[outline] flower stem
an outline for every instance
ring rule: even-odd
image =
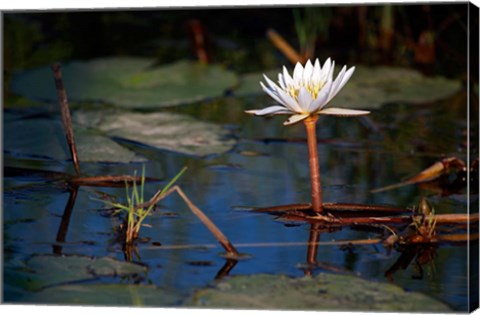
[[[318,155],[316,133],[316,123],[319,117],[315,115],[316,116],[311,116],[304,120],[305,125],[307,133],[307,138],[309,153],[310,175],[311,182],[312,202],[312,208],[314,212],[319,213],[323,212],[322,200],[322,196],[320,176],[320,171]]]

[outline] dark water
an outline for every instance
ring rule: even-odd
[[[284,274],[296,277],[304,275],[310,225],[278,221],[273,215],[249,213],[245,208],[308,202],[310,198],[307,145],[300,141],[278,141],[288,139],[305,139],[303,125],[284,127],[282,123],[286,116],[267,119],[242,114],[244,109],[263,107],[266,97],[239,99],[227,98],[216,101],[174,108],[169,110],[192,115],[200,119],[225,125],[239,141],[229,153],[201,159],[149,148],[135,148],[150,159],[145,164],[147,176],[163,178],[164,182],[147,184],[145,193],[147,198],[152,195],[184,166],[188,166],[188,172],[177,182],[193,202],[206,213],[243,253],[250,255],[249,259],[238,261],[229,275],[245,275],[261,273]],[[461,95],[451,100],[423,105],[391,104],[373,112],[367,119],[321,117],[318,124],[319,149],[324,201],[387,204],[405,207],[416,205],[422,196],[426,196],[435,208],[436,213],[467,213],[467,199],[464,191],[441,197],[440,192],[414,186],[373,194],[369,190],[397,182],[422,170],[445,156],[455,156],[466,160],[465,131],[466,109]],[[64,243],[54,246],[62,216],[70,194],[62,181],[49,181],[41,174],[30,173],[24,176],[4,174],[4,262],[5,274],[33,255],[55,253],[113,257],[124,261],[121,244],[115,241],[112,219],[102,213],[102,203],[93,199],[98,197],[97,191],[124,198],[124,188],[80,188],[70,219]],[[209,232],[193,214],[178,196],[171,196],[160,202],[160,208],[145,221],[153,227],[142,227],[140,234],[150,240],[138,246],[139,257],[132,259],[147,265],[149,269],[143,281],[186,295],[212,282],[227,261],[222,256],[223,251]],[[444,244],[437,247],[435,260],[424,267],[423,279],[416,279],[417,272],[412,264],[393,274],[393,282],[409,291],[424,292],[460,311],[467,310],[467,245]],[[347,249],[336,246],[319,246],[317,259],[319,266],[313,273],[334,271],[357,274],[368,279],[384,282],[389,281],[384,275],[400,256],[400,252],[388,250],[381,245],[363,245]],[[74,174],[73,168],[68,161],[56,161],[16,155],[5,148],[4,165]],[[142,164],[82,163],[82,171],[88,175],[132,174],[134,170],[141,170]],[[321,232],[320,241],[375,238],[380,235],[371,231],[346,227],[329,233]],[[10,302],[28,302],[33,293],[24,290],[11,279],[5,287],[5,301]],[[174,248],[174,245],[191,245],[184,248]],[[153,246],[157,241],[163,246]]]

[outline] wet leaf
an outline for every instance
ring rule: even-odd
[[[22,119],[18,120],[6,121],[4,125],[5,138],[4,139],[4,149],[12,154],[25,156],[36,157],[50,158],[58,160],[67,160],[71,158],[64,134],[63,128],[60,121],[45,119]],[[145,160],[143,158],[112,140],[102,135],[91,130],[76,126],[75,129],[75,139],[80,162],[119,162],[124,163]]]
[[[204,65],[193,61],[181,60],[170,64],[152,67],[154,60],[145,58],[127,57],[117,58],[103,58],[86,61],[73,61],[62,66],[63,79],[69,100],[74,101],[101,101],[128,108],[154,108],[198,101],[223,95],[226,90],[237,83],[237,77],[233,72],[225,70],[221,65]],[[52,71],[49,66],[45,66],[25,72],[14,77],[12,84],[12,91],[32,99],[56,102],[57,98]]]
[[[412,69],[387,67],[377,67],[371,68],[359,66],[350,80],[345,87],[334,99],[331,103],[331,106],[366,109],[373,108],[378,108],[383,104],[396,102],[417,103],[422,103],[445,99],[461,90],[461,82],[457,80],[450,80],[446,78],[437,76],[433,77],[428,77],[424,76],[419,72]]]
[[[113,111],[109,112],[105,111],[100,112],[90,111],[82,111],[75,113],[74,119],[78,122],[88,127],[97,128],[108,135],[114,137],[125,139],[154,147],[194,156],[205,156],[213,154],[220,154],[229,151],[233,147],[236,142],[233,138],[229,138],[230,132],[219,125],[211,123],[199,121],[189,116],[180,114],[159,112],[155,113],[140,113]]]
[[[242,96],[260,94],[264,93],[259,83],[261,81],[265,81],[262,74],[264,74],[271,79],[275,81],[278,75],[279,71],[275,69],[271,69],[273,70],[269,70],[262,72],[250,73],[244,74],[239,77],[239,85],[233,91],[236,96]]]
[[[109,257],[94,258],[85,256],[75,256],[38,255],[33,257],[26,262],[25,269],[29,272],[17,272],[16,283],[27,290],[35,291],[45,287],[77,281],[108,276],[112,277],[126,275],[141,274],[147,271],[146,267],[136,264],[119,261]]]
[[[90,285],[86,285],[64,285],[46,289],[29,296],[23,300],[26,302],[48,304],[90,305],[131,306],[171,306],[177,304],[181,297],[170,290],[164,290],[152,285],[111,284],[100,284]]]
[[[453,169],[461,170],[465,167],[465,163],[457,158],[453,157],[449,157],[436,162],[416,175],[402,182],[390,185],[380,188],[372,190],[373,193],[394,189],[408,185],[421,183],[431,181],[436,179],[443,175],[447,174]]]
[[[291,278],[284,276],[265,275],[243,276],[237,276],[219,283],[214,288],[202,289],[184,303],[190,307],[227,308],[262,309],[287,309],[310,310],[349,311],[353,309],[360,311],[364,310],[373,311],[426,311],[431,312],[450,311],[448,306],[420,293],[406,292],[401,288],[391,284],[372,282],[353,276],[322,273],[315,277]]]
[[[422,103],[445,99],[461,90],[461,82],[457,80],[452,80],[442,77],[428,77],[424,76],[419,72],[412,69],[389,67],[373,67],[357,66],[352,77],[346,85],[337,95],[332,101],[329,106],[335,106],[356,109],[374,109],[379,107],[384,104],[393,102]],[[239,87],[234,91],[235,95],[262,94],[262,90],[258,81],[264,81],[262,73],[252,73],[241,76]],[[276,82],[279,70],[275,71],[271,70],[266,72],[267,76],[271,79]]]

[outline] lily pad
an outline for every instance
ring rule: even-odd
[[[259,83],[260,81],[265,82],[265,80],[263,76],[264,74],[276,83],[279,71],[277,70],[268,70],[260,73],[258,72],[252,73],[248,73],[244,74],[239,77],[239,84],[237,88],[235,88],[234,93],[237,96],[244,96],[263,93],[263,92]]]
[[[345,86],[330,103],[333,106],[349,108],[357,108],[374,109],[379,107],[384,104],[396,102],[403,102],[416,104],[441,100],[449,97],[461,90],[461,82],[458,80],[451,80],[443,77],[437,76],[432,77],[423,75],[419,72],[413,69],[394,67],[374,67],[356,66],[353,76]],[[262,73],[253,73],[244,75],[240,79],[240,84],[238,89],[233,92],[237,95],[258,94],[263,93],[259,81],[264,81]],[[278,71],[269,71],[265,73],[276,83]]]
[[[63,160],[70,159],[70,155],[64,134],[63,127],[59,121],[41,118],[43,119],[22,119],[5,121],[4,128],[4,150],[16,155],[22,155]],[[74,126],[76,144],[80,162],[116,162],[125,163],[130,162],[143,161],[144,159],[131,151],[105,136],[79,126]]]
[[[76,61],[64,64],[62,68],[63,78],[68,97],[73,101],[101,101],[128,108],[155,108],[193,102],[223,95],[226,90],[237,84],[237,77],[233,72],[226,70],[220,65],[205,65],[192,61],[184,60],[156,67],[153,59],[129,57],[121,58],[104,58],[87,61]],[[27,71],[15,76],[12,81],[12,91],[19,94],[35,100],[56,101],[57,99],[52,70],[47,66]]]
[[[130,306],[171,306],[176,305],[180,301],[181,297],[170,290],[167,291],[152,285],[111,284],[96,284],[94,285],[65,285],[52,287],[41,291],[25,298],[22,302],[70,305],[87,305]]]
[[[14,280],[16,285],[30,291],[36,291],[46,287],[63,284],[100,277],[110,276],[111,277],[146,273],[147,267],[132,263],[119,261],[109,257],[94,258],[85,256],[75,256],[38,255],[33,257],[27,261],[24,270],[10,270],[15,276]]]
[[[230,137],[230,132],[219,125],[211,123],[199,121],[187,115],[166,112],[144,113],[113,111],[104,111],[100,112],[90,111],[80,111],[75,113],[74,117],[75,121],[88,127],[97,128],[111,137],[117,137],[159,148],[190,155],[201,157],[214,154],[220,154],[229,151],[235,145],[236,141]]]
[[[390,311],[401,312],[405,311],[416,312],[444,312],[451,311],[448,306],[420,293],[408,292],[392,284],[372,282],[354,276],[329,274],[322,273],[315,277],[290,278],[285,276],[266,275],[240,276],[233,277],[225,281],[219,283],[213,288],[202,289],[186,301],[185,305],[191,307],[226,308],[261,309],[286,309],[332,311]]]

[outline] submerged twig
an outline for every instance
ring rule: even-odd
[[[322,206],[324,210],[335,211],[339,211],[352,212],[356,211],[375,212],[388,212],[403,213],[410,212],[409,209],[384,205],[355,204],[353,203],[323,203]],[[299,204],[292,204],[269,207],[254,209],[253,212],[286,212],[305,211],[312,210],[312,205],[309,203],[303,203]]]
[[[112,187],[124,187],[126,183],[141,183],[142,179],[142,176],[118,175],[109,175],[105,176],[83,177],[75,177],[69,180],[70,183],[75,185],[84,186]],[[150,178],[145,178],[144,181],[158,181],[158,179]]]
[[[383,224],[408,223],[412,223],[412,216],[389,216],[387,217],[352,217],[342,218],[337,221],[332,222],[333,225],[337,224],[342,225],[369,224]],[[477,214],[438,214],[433,216],[434,220],[436,220],[436,224],[468,224],[477,223],[479,220],[478,212]],[[324,222],[323,218],[318,218],[315,216],[305,216],[304,219],[310,223],[317,222]]]
[[[308,245],[307,250],[307,263],[312,264],[316,263],[318,249],[318,245],[317,245],[320,239],[320,227],[318,223],[316,224],[312,224],[310,228]]]
[[[66,236],[67,234],[71,216],[78,192],[78,185],[71,188],[68,201],[65,207],[64,212],[62,216],[61,222],[57,233],[56,240],[57,243],[61,243],[65,242]],[[62,245],[53,245],[53,252],[56,254],[62,254]]]
[[[237,258],[241,255],[239,253],[233,245],[228,239],[214,223],[190,200],[179,186],[174,186],[166,191],[160,191],[151,198],[148,202],[139,205],[136,207],[149,207],[155,204],[175,191],[181,197],[190,209],[200,220],[207,228],[232,258]]]
[[[230,271],[235,267],[238,262],[238,260],[234,259],[227,259],[224,265],[217,273],[214,279],[216,280],[220,280],[229,275]]]
[[[54,73],[55,81],[55,85],[57,92],[58,100],[60,105],[61,111],[62,120],[64,128],[67,141],[73,162],[76,174],[80,176],[80,167],[76,149],[74,136],[71,117],[70,112],[67,95],[63,82],[61,71],[61,67],[59,63],[54,63],[51,67]]]
[[[383,240],[379,238],[371,238],[373,239],[343,240],[325,241],[321,241],[313,243],[305,242],[279,242],[257,243],[237,243],[235,247],[242,248],[255,248],[274,247],[276,248],[281,247],[285,247],[312,246],[331,246],[354,245],[372,245],[379,244],[383,242]],[[171,245],[153,246],[144,249],[153,250],[183,250],[187,249],[210,248],[215,248],[215,244],[181,244],[177,245]]]

